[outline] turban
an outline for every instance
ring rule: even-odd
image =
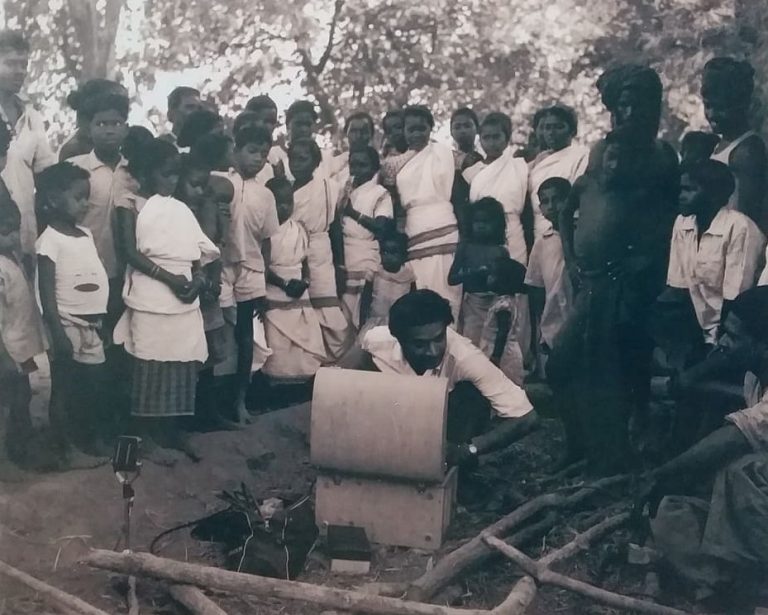
[[[703,71],[701,92],[704,97],[710,97],[723,98],[734,103],[742,103],[747,107],[753,94],[754,84],[754,70],[749,62],[741,61],[726,57],[716,57],[707,62]]]
[[[656,71],[648,67],[628,64],[619,66],[606,71],[598,78],[597,85],[602,101],[609,111],[614,109],[622,91],[630,89],[644,93],[648,96],[649,102],[660,103],[662,92],[662,86],[661,81]]]

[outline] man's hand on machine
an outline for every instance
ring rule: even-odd
[[[456,466],[467,469],[473,469],[477,467],[479,458],[477,449],[473,444],[469,443],[455,444],[448,442],[446,458],[449,467]]]

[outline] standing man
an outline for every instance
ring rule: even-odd
[[[605,72],[597,82],[604,104],[611,113],[614,131],[594,147],[587,174],[576,180],[560,224],[566,259],[575,284],[582,287],[573,312],[556,340],[546,374],[558,400],[567,427],[570,461],[585,454],[594,473],[608,474],[624,470],[630,465],[629,421],[644,419],[649,395],[652,342],[645,323],[656,298],[664,288],[672,227],[676,216],[679,175],[677,155],[669,144],[657,140],[663,87],[657,73],[648,67],[625,65]],[[579,210],[578,225],[574,233],[574,213]]]
[[[167,117],[172,125],[172,131],[161,137],[177,146],[183,124],[192,113],[203,108],[200,93],[197,89],[186,86],[180,86],[173,89],[168,97],[168,106]]]
[[[24,265],[28,274],[34,274],[35,244],[38,232],[34,205],[35,199],[35,175],[58,161],[46,136],[43,118],[26,98],[21,95],[21,90],[27,75],[30,46],[19,30],[0,31],[0,119],[6,123],[12,134],[12,139],[8,152],[6,165],[1,176],[21,213],[20,241]]]

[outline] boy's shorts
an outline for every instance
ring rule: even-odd
[[[79,317],[59,312],[63,328],[73,347],[73,360],[79,363],[88,364],[101,364],[105,362],[105,356],[104,347],[101,335],[102,319],[91,321]]]
[[[265,273],[251,269],[241,263],[224,266],[222,272],[222,288],[220,298],[220,306],[227,307],[242,302],[249,301],[266,295],[266,288]]]

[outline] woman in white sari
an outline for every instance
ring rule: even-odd
[[[534,232],[537,239],[552,226],[541,214],[538,190],[544,181],[553,177],[561,177],[568,180],[571,184],[586,171],[589,160],[589,147],[572,143],[577,131],[577,118],[573,110],[560,104],[538,110],[534,118],[534,124],[545,148],[530,164],[528,191],[534,211]]]
[[[470,185],[470,205],[484,197],[492,197],[501,203],[506,217],[506,231],[507,247],[510,257],[525,266],[528,260],[528,253],[521,216],[525,206],[528,183],[528,166],[523,158],[515,157],[513,149],[509,145],[512,127],[510,118],[506,114],[494,112],[487,115],[481,124],[480,131],[481,144],[486,154],[485,161],[479,162],[465,170],[463,175]],[[531,335],[527,299],[526,295],[516,295],[514,299],[518,302],[519,326],[519,341],[524,353],[529,349]]]
[[[336,217],[336,208],[338,197],[338,188],[335,182],[327,177],[320,168],[322,155],[316,143],[309,139],[293,140],[288,151],[290,168],[294,178],[294,210],[292,218],[301,223],[309,234],[308,258],[310,279],[309,298],[320,322],[328,362],[336,362],[351,348],[355,338],[352,328],[341,308],[336,278],[343,273],[343,260],[334,255],[329,231]]]
[[[435,122],[428,108],[414,105],[404,110],[405,134],[411,156],[399,170],[396,177],[396,184],[402,206],[406,213],[405,232],[409,240],[408,258],[416,278],[417,287],[433,290],[449,301],[455,319],[457,320],[462,296],[461,286],[449,286],[448,275],[459,238],[457,220],[450,200],[455,168],[452,149],[444,145],[430,142],[430,135]]]
[[[470,202],[475,202],[485,197],[492,197],[501,203],[505,211],[507,230],[507,247],[510,257],[525,265],[527,264],[527,250],[521,218],[525,205],[528,177],[528,167],[523,158],[515,157],[512,148],[508,146],[512,128],[510,119],[506,114],[494,112],[485,117],[481,125],[480,132],[481,143],[486,155],[486,159],[473,165],[464,171],[464,177],[470,185]]]

